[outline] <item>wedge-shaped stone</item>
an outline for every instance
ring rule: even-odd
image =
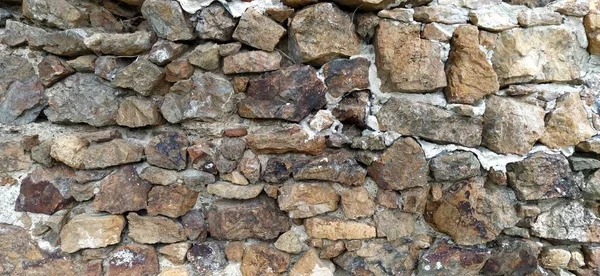
[[[107,177],[100,183],[100,188],[93,201],[93,207],[98,211],[103,211],[115,214],[121,214],[125,212],[145,209],[147,205],[148,193],[152,187],[152,184],[140,178],[135,170],[132,166],[125,166]]]
[[[294,165],[293,175],[295,180],[320,180],[336,182],[346,185],[358,186],[363,184],[367,173],[365,169],[361,167],[350,153],[346,152],[341,152],[333,154],[329,154],[316,157],[307,163],[302,163]]]
[[[281,26],[271,19],[254,8],[248,8],[242,15],[238,24],[232,36],[236,40],[255,48],[267,51],[273,51],[282,36],[286,33],[286,29]]]
[[[262,191],[264,186],[259,184],[242,186],[226,182],[218,182],[207,185],[207,193],[215,195],[223,198],[234,199],[249,199],[257,197]]]
[[[546,130],[540,141],[549,147],[556,148],[571,146],[589,138],[596,134],[596,130],[591,125],[586,111],[584,108],[584,104],[580,97],[579,93],[568,93],[557,99],[555,108],[549,115],[546,124]]]
[[[369,166],[368,171],[369,175],[382,189],[391,190],[402,190],[414,187],[421,187],[426,185],[429,171],[427,165],[424,152],[420,145],[412,138],[402,138],[395,141],[394,144],[384,151],[382,155]]]
[[[141,9],[143,15],[148,21],[153,30],[158,36],[172,41],[185,40],[190,40],[194,38],[193,28],[187,14],[184,14],[178,2],[174,0],[144,0]]]

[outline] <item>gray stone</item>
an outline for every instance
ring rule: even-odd
[[[66,0],[23,0],[23,15],[28,18],[36,21],[43,22],[53,27],[56,27],[64,29],[79,27],[86,24],[87,18],[86,14],[78,9],[78,8]]]
[[[248,8],[242,15],[236,28],[232,36],[235,40],[239,41],[249,46],[266,51],[273,51],[282,36],[286,33],[285,29],[267,16],[261,13],[257,10],[253,8]]]
[[[190,40],[194,38],[193,28],[187,14],[183,13],[179,3],[173,0],[145,0],[141,8],[141,11],[143,15],[148,21],[153,30],[158,36],[172,41],[185,40]]]
[[[210,71],[218,69],[220,60],[219,47],[216,43],[208,42],[203,44],[198,45],[188,56],[188,60],[191,64],[196,66],[202,69]]]
[[[480,172],[480,163],[476,156],[470,152],[452,152],[439,155],[430,160],[430,169],[434,177],[438,181],[456,181],[472,177],[478,175]]]
[[[489,31],[498,32],[519,27],[518,14],[523,11],[528,10],[524,7],[520,6],[515,6],[504,3],[476,10],[470,12],[469,18],[472,23],[480,28]]]
[[[533,8],[535,9],[530,9],[522,11],[518,14],[518,23],[523,27],[528,27],[550,25],[558,25],[562,24],[563,20],[562,16],[559,13],[550,11],[546,8]]]
[[[278,52],[250,51],[242,52],[225,57],[223,61],[223,73],[227,74],[248,73],[258,73],[279,70],[282,58],[281,54]]]
[[[600,242],[600,221],[591,211],[587,209],[578,201],[558,203],[549,210],[540,214],[531,226],[532,235],[545,239],[566,242]]]
[[[414,10],[414,20],[427,23],[435,22],[439,23],[448,24],[455,24],[466,23],[468,19],[467,15],[467,11],[464,9],[451,6],[441,6],[428,6],[416,7]]]
[[[168,132],[166,133],[160,134],[151,139],[147,146],[145,148],[146,161],[150,164],[159,167],[167,169],[182,170],[186,168],[187,162],[187,155],[186,148],[189,144],[187,136],[178,132]]]
[[[138,32],[125,34],[119,34],[97,33],[85,38],[84,42],[86,47],[99,54],[123,56],[133,56],[147,51],[151,49],[154,39],[151,32],[139,31]]]
[[[211,5],[201,10],[198,16],[198,22],[196,26],[196,32],[201,39],[215,40],[220,41],[227,41],[231,40],[233,32],[237,23],[237,19],[236,21],[223,6],[221,3],[213,2]]]
[[[114,85],[118,87],[131,89],[144,96],[148,96],[152,94],[156,94],[157,87],[161,85],[164,81],[164,70],[151,62],[147,59],[143,58],[138,58],[136,61],[124,68],[115,75],[113,82]]]
[[[594,170],[600,168],[600,160],[599,160],[595,158],[579,156],[571,156],[567,159],[569,159],[570,164],[573,171]]]
[[[148,59],[152,62],[160,66],[164,66],[174,60],[185,52],[189,47],[185,44],[176,43],[166,40],[161,40],[154,44],[152,48],[148,54]]]

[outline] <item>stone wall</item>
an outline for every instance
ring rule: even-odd
[[[0,0],[0,275],[240,275],[600,275],[600,137],[600,11],[600,2],[589,0],[336,0],[318,3],[314,0],[256,0],[224,2],[205,0]]]

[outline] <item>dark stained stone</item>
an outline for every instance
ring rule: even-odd
[[[289,255],[265,244],[254,244],[245,248],[242,260],[241,267],[242,275],[263,275],[264,271],[271,271],[273,275],[278,275],[287,271],[291,259]],[[294,274],[293,272],[289,274]]]
[[[202,9],[198,16],[198,23],[196,26],[196,32],[201,39],[215,40],[220,41],[230,41],[237,22],[222,5],[222,3],[214,2],[210,5]]]
[[[172,41],[183,40],[190,40],[194,38],[193,28],[187,14],[183,12],[179,3],[174,0],[144,0],[141,9],[143,16],[147,19],[150,26],[158,36]]]
[[[193,244],[191,248],[187,251],[187,259],[191,264],[195,272],[199,275],[212,275],[212,273],[224,268],[227,264],[224,247],[222,243],[213,241],[206,242]]]
[[[497,246],[492,251],[490,257],[480,272],[485,275],[527,275],[534,272],[538,266],[538,261],[537,257],[539,253],[539,246],[532,241],[521,239],[506,239],[499,242]]]
[[[434,177],[438,181],[456,181],[472,177],[478,175],[480,171],[480,163],[476,156],[470,152],[452,152],[439,155],[430,160],[430,169]]]
[[[100,56],[95,59],[93,65],[93,73],[102,78],[109,81],[112,81],[117,73],[131,63],[130,59],[112,56]]]
[[[160,271],[158,259],[158,255],[155,249],[151,246],[132,243],[133,244],[122,245],[118,247],[113,251],[110,254],[104,261],[105,274],[106,276],[129,275],[133,276],[134,275],[138,276],[147,275],[155,275]]]
[[[439,142],[455,143],[469,147],[475,147],[481,144],[481,137],[483,121],[480,117],[465,117],[435,106],[403,99],[391,98],[381,109],[377,115],[382,130],[387,130],[396,131],[403,135],[411,135],[418,136],[424,139]]]
[[[438,239],[425,253],[420,260],[417,275],[477,275],[480,270],[485,264],[490,257],[490,252],[488,249],[478,248],[463,247],[450,244],[448,240],[444,239]]]
[[[185,233],[189,240],[204,240],[207,235],[207,227],[205,221],[205,217],[203,211],[200,209],[192,209],[181,217],[181,223],[184,229],[184,233]]]
[[[94,208],[98,211],[105,211],[114,214],[121,214],[130,211],[137,211],[147,208],[148,193],[152,187],[151,183],[140,178],[133,166],[126,166],[121,168],[101,181],[99,191],[96,195],[93,204]]]
[[[507,171],[508,183],[515,191],[520,200],[531,200],[564,197],[576,197],[580,194],[578,187],[580,182],[583,181],[579,176],[571,171],[568,160],[561,154],[552,154],[541,152],[536,152],[525,159],[521,161],[507,164]]]
[[[328,92],[334,97],[339,97],[350,91],[362,89],[367,89],[369,86],[368,74],[370,63],[366,58],[357,58],[352,60],[340,59],[332,60],[323,66],[323,74],[325,78],[325,82],[328,88]]]
[[[349,241],[346,242],[347,251],[332,260],[333,262],[353,275],[367,276],[376,275],[410,275],[416,269],[416,265],[419,257],[410,252],[411,249],[408,244],[398,241],[391,242],[381,239],[374,239],[358,243],[358,248],[349,246]]]
[[[361,186],[365,180],[367,172],[363,167],[362,168],[349,152],[338,152],[340,153],[328,154],[316,157],[307,163],[295,165],[293,175],[295,180],[320,180],[336,182],[346,185],[353,186]]]
[[[350,93],[341,100],[336,107],[332,110],[332,114],[338,119],[342,122],[355,125],[359,127],[364,127],[366,126],[365,122],[367,114],[367,108],[369,104],[370,99],[370,95],[369,91],[356,91]]]
[[[150,164],[159,167],[167,169],[183,170],[186,166],[187,158],[186,148],[189,144],[187,136],[182,133],[174,132],[168,132],[154,137],[145,148],[146,161]]]
[[[379,187],[389,190],[403,190],[408,188],[425,186],[427,183],[428,170],[427,163],[422,147],[412,138],[402,138],[395,141],[394,144],[384,151],[381,157],[370,165],[368,169],[369,176],[377,183]]]
[[[239,201],[227,200],[219,200],[214,203],[208,212],[208,218],[209,232],[214,239],[243,240],[247,238],[253,238],[267,240],[276,238],[282,233],[290,229],[290,224],[286,215],[278,209],[277,204],[274,199],[264,196],[260,196],[250,200]]]
[[[296,122],[300,121],[314,110],[318,110],[326,104],[325,97],[326,88],[322,80],[318,78],[316,70],[310,66],[304,66],[298,65],[289,67],[279,71],[264,74],[259,78],[250,81],[246,94],[246,98],[242,100],[238,107],[238,112],[241,117],[249,118],[280,119]]]
[[[64,60],[53,55],[48,55],[42,59],[42,61],[38,65],[39,74],[43,85],[47,87],[74,73],[75,71],[72,67],[67,64]]]
[[[195,205],[198,194],[199,193],[187,188],[183,185],[169,185],[167,186],[154,186],[148,195],[148,207],[147,205],[148,214],[152,216],[161,215],[168,216],[172,218],[176,218],[185,214]]]
[[[73,200],[69,194],[69,188],[77,183],[73,178],[75,173],[70,168],[59,166],[49,168],[39,168],[30,173],[21,181],[20,192],[15,203],[15,211],[47,214],[51,214],[66,207]]]
[[[230,160],[236,160],[240,159],[243,155],[246,148],[246,143],[243,139],[237,138],[224,138],[218,148],[219,153],[224,157]]]
[[[284,158],[273,157],[269,158],[266,164],[262,170],[261,179],[267,182],[272,183],[279,183],[283,182],[288,179],[289,179],[292,173],[292,166],[293,166],[291,161]]]
[[[68,77],[64,80],[47,89],[45,94],[48,97],[49,107],[43,111],[50,121],[58,123],[86,123],[95,126],[114,125],[120,99],[117,96],[122,92],[106,84],[99,78],[93,74],[84,74],[78,73]]]

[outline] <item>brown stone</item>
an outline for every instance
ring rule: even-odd
[[[331,242],[330,244],[324,246],[319,254],[319,257],[323,259],[330,259],[338,256],[343,252],[344,252],[346,248],[345,247],[344,242],[340,240],[340,241]]]
[[[311,138],[307,132],[297,125],[292,125],[294,126],[279,130],[272,130],[268,131],[264,130],[257,132],[250,133],[246,138],[249,148],[256,153],[265,154],[272,153],[276,153],[278,154],[290,152],[304,153],[314,155],[321,153],[325,147],[325,138],[322,136],[316,136]]]
[[[205,217],[203,211],[200,209],[193,209],[181,217],[181,223],[184,228],[184,232],[189,240],[205,240],[207,233],[207,229],[205,221]]]
[[[455,151],[457,152],[443,153],[431,159],[429,166],[433,176],[438,181],[455,181],[470,178],[479,174],[481,165],[475,154],[469,152]]]
[[[499,242],[499,245],[492,250],[491,256],[482,269],[480,273],[488,275],[492,275],[509,274],[513,273],[525,275],[532,273],[537,269],[538,263],[537,257],[539,253],[538,245],[536,245],[533,241],[518,239],[506,239]]]
[[[295,180],[321,180],[335,182],[350,186],[359,186],[363,184],[365,180],[367,172],[364,168],[361,167],[349,152],[337,152],[339,153],[334,153],[318,156],[305,163],[295,164],[293,174]]]
[[[172,218],[176,218],[181,216],[188,212],[195,204],[198,196],[198,192],[189,189],[184,185],[171,185],[167,186],[154,186],[148,194],[148,207],[147,205],[148,214],[152,216],[160,215],[164,215]]]
[[[325,98],[326,88],[322,80],[318,78],[317,72],[312,66],[306,66],[296,65],[274,72],[264,74],[258,78],[250,80],[245,99],[244,98],[238,106],[238,112],[241,117],[249,118],[280,119],[296,122],[300,121],[314,110],[318,110],[324,106],[326,102]]]
[[[134,167],[130,166],[124,166],[101,181],[99,190],[95,197],[93,204],[94,208],[98,211],[105,211],[114,214],[121,214],[130,211],[135,211],[145,209],[147,205],[148,193],[152,187],[152,184],[140,178],[137,173]]]
[[[29,168],[33,164],[28,154],[25,153],[24,149],[20,143],[16,141],[7,141],[5,142],[0,142],[0,172],[10,172],[24,170]]]
[[[254,8],[248,8],[242,15],[232,37],[236,40],[241,42],[249,46],[266,51],[273,51],[280,39],[287,31],[281,26],[265,15],[264,15]]]
[[[83,162],[83,158],[86,157],[85,152],[90,142],[76,135],[66,135],[54,139],[50,150],[50,154],[54,159],[63,163],[70,167],[80,169],[84,168]]]
[[[142,161],[143,156],[143,146],[121,139],[115,139],[104,143],[93,144],[83,151],[83,166],[87,169],[98,169]]]
[[[335,270],[335,266],[331,261],[325,260],[320,259],[318,254],[315,249],[310,249],[302,255],[302,256],[294,265],[289,272],[290,276],[318,275],[320,274],[327,275],[332,275]]]
[[[310,6],[296,13],[291,19],[289,23],[289,47],[290,51],[296,60],[316,66],[321,66],[331,60],[338,57],[346,57],[357,55],[360,51],[360,41],[358,36],[354,31],[354,25],[350,16],[331,3],[320,3]]]
[[[186,256],[187,252],[192,245],[188,242],[181,242],[167,245],[160,248],[159,251],[162,255],[174,264],[179,265],[185,264]]]
[[[477,275],[480,270],[486,263],[486,262],[490,257],[489,250],[482,248],[463,247],[450,244],[448,240],[444,239],[438,239],[425,253],[419,260],[418,274],[437,275]]]
[[[411,214],[403,212],[399,210],[386,210],[375,214],[374,219],[376,224],[378,237],[386,237],[388,241],[393,241],[401,238],[410,237],[415,230],[415,217]]]
[[[518,219],[512,203],[514,199],[508,188],[496,186],[484,187],[484,178],[477,177],[455,183],[442,189],[442,198],[438,201],[428,201],[425,216],[426,221],[439,231],[450,235],[458,245],[472,245],[484,243],[495,239],[503,229],[514,226]]]
[[[369,91],[356,91],[350,93],[344,97],[332,111],[332,115],[342,122],[348,124],[356,125],[358,127],[366,127],[367,107],[369,104],[370,99],[370,95]]]
[[[342,192],[341,197],[341,206],[345,217],[351,219],[355,219],[372,216],[375,212],[376,205],[373,199],[369,195],[368,191],[363,187],[356,187]]]
[[[145,58],[138,58],[137,60],[116,73],[112,83],[118,87],[131,89],[144,96],[149,96],[153,94],[162,94],[156,92],[162,90],[158,88],[163,84],[165,72],[164,74],[164,70]]]
[[[185,40],[191,40],[195,37],[191,23],[186,13],[183,12],[179,2],[172,0],[144,0],[141,9],[142,15],[147,19],[150,26],[158,36],[172,41]]]
[[[57,0],[53,1],[47,0],[27,0],[23,2],[23,15],[27,18],[42,22],[44,22],[50,26],[64,29],[81,27],[81,26],[85,25],[87,18],[86,14],[79,10],[76,6],[65,0]]]
[[[368,74],[370,63],[366,58],[357,58],[352,60],[340,59],[336,59],[326,63],[323,67],[323,74],[325,78],[325,82],[328,87],[328,93],[337,98],[344,95],[345,93],[360,89],[369,89],[369,78]]]
[[[498,90],[499,86],[496,74],[487,59],[484,52],[479,49],[479,40],[478,36],[479,32],[476,27],[463,25],[455,29],[451,43],[452,47],[449,56],[449,65],[446,69],[448,84],[445,91],[447,100],[452,103],[472,104],[489,94]]]
[[[332,240],[345,239],[368,239],[376,236],[376,228],[366,223],[327,217],[316,217],[312,218],[309,218],[304,221],[304,226],[309,237],[314,238],[323,238]]]
[[[200,39],[203,39],[221,41],[230,41],[233,33],[236,26],[237,20],[232,17],[231,15],[221,3],[212,2],[213,3],[204,8],[201,9],[198,15],[198,23],[196,26],[196,31]]]
[[[200,68],[204,70],[211,71],[218,69],[220,61],[219,46],[212,42],[207,42],[197,46],[188,56],[188,60],[191,64]]]
[[[66,207],[72,201],[70,196],[67,192],[71,186],[76,185],[72,179],[74,172],[70,169],[61,166],[57,166],[52,168],[38,168],[26,176],[21,182],[20,191],[15,203],[15,211],[36,213],[51,214]]]
[[[286,253],[282,252],[263,244],[254,244],[256,245],[251,245],[245,248],[241,265],[241,271],[243,276],[273,275],[280,275],[286,271],[291,260],[290,256]],[[265,273],[266,271],[270,272]]]
[[[589,121],[581,99],[579,93],[568,93],[557,99],[555,108],[547,117],[545,134],[540,139],[541,142],[551,148],[558,148],[575,145],[582,141],[587,139],[596,134],[596,130],[593,129]]]
[[[41,81],[43,85],[47,87],[74,73],[75,71],[72,67],[68,65],[65,61],[53,55],[49,55],[44,57],[38,65],[38,69]]]
[[[397,193],[394,191],[382,189],[378,189],[377,193],[377,197],[376,199],[378,204],[384,207],[392,209],[398,208],[397,199]]]
[[[134,96],[126,98],[120,103],[116,118],[116,123],[119,125],[126,126],[131,128],[142,127],[152,125],[161,125],[164,121],[160,113],[158,103],[143,97]]]
[[[588,51],[592,54],[600,55],[600,13],[597,11],[590,11],[584,18],[584,26],[587,34],[588,42]]]
[[[93,73],[95,69],[95,62],[98,56],[94,55],[84,55],[86,56],[81,56],[71,60],[66,61],[68,65],[78,72],[87,73]]]
[[[228,260],[234,262],[239,262],[242,260],[245,246],[243,242],[235,241],[233,242],[229,242],[225,247],[225,253]]]
[[[394,144],[383,152],[382,156],[371,164],[368,169],[368,173],[381,188],[389,190],[403,190],[408,188],[425,186],[427,183],[428,170],[424,152],[420,145],[413,138],[402,138],[394,142]]]
[[[209,231],[212,237],[216,239],[241,240],[248,238],[267,239],[273,239],[290,228],[290,224],[286,215],[278,209],[274,200],[266,196],[260,196],[253,199],[242,201],[222,200],[218,200],[213,204],[208,212],[208,217]]]
[[[193,75],[194,71],[194,67],[185,59],[179,59],[181,60],[176,60],[168,64],[165,68],[165,80],[169,82],[176,82],[180,80],[184,80],[189,78]]]
[[[128,236],[135,241],[139,243],[149,244],[164,243],[173,243],[185,240],[186,238],[182,225],[171,219],[160,216],[139,216],[136,212],[132,212],[127,215],[128,229]]]
[[[182,170],[186,168],[187,158],[186,148],[189,144],[187,136],[182,133],[174,132],[167,132],[154,137],[145,148],[146,161],[150,164],[159,167],[167,169]]]
[[[280,68],[280,64],[282,57],[279,52],[251,51],[243,52],[226,56],[223,60],[223,73],[227,74],[250,73],[259,73],[277,70]]]
[[[151,246],[132,243],[133,244],[122,245],[118,247],[104,260],[105,274],[107,276],[133,276],[154,275],[158,273],[160,269],[159,267],[158,256],[155,249]]]
[[[303,218],[312,217],[316,215],[336,210],[340,198],[330,184],[308,183],[287,183],[279,189],[278,203],[281,210],[288,212],[288,216],[292,218]]]
[[[294,13],[294,9],[293,8],[285,7],[272,7],[265,10],[266,14],[277,22],[282,23],[286,20]]]
[[[416,24],[396,24],[388,20],[382,20],[379,25],[374,43],[376,54],[376,62],[378,70],[378,74],[381,80],[381,90],[384,92],[415,92],[417,93],[428,92],[445,87],[447,83],[440,52],[441,48],[439,42],[425,40],[420,38],[420,25]]]
[[[88,248],[100,248],[119,243],[121,239],[121,233],[125,225],[125,221],[123,217],[119,215],[101,215],[81,214],[73,217],[65,224],[60,233],[61,246],[61,250],[68,253],[73,253],[81,249]]]
[[[423,214],[426,206],[427,200],[430,189],[429,185],[424,187],[417,187],[404,190],[400,193],[401,200],[402,204],[402,210],[406,212],[417,214]]]
[[[0,253],[3,257],[0,263],[1,267],[0,272],[9,275],[17,275],[22,272],[26,264],[33,262],[44,260],[44,255],[42,251],[31,238],[27,230],[17,226],[1,223],[0,226],[0,238],[3,242],[0,245]]]

